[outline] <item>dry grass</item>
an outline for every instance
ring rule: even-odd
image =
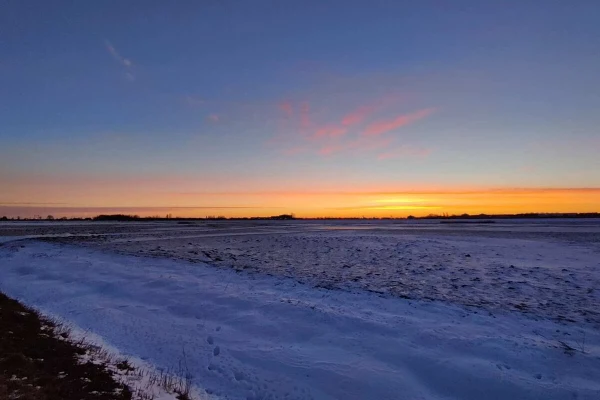
[[[75,339],[70,328],[61,322],[44,317],[37,312],[0,293],[0,399],[39,400],[67,400],[71,399],[86,400],[154,400],[158,389],[171,394],[179,400],[192,400],[193,379],[187,367],[187,358],[184,350],[177,368],[157,371],[135,367],[128,359],[119,357],[87,340],[85,334]]]
[[[86,353],[85,347],[65,340],[69,336],[66,328],[40,316],[36,311],[28,308],[0,293],[0,399],[41,400],[89,399],[102,400],[119,400],[132,399],[132,394],[128,387],[116,381],[105,366],[88,362],[83,364],[79,363],[80,357]]]

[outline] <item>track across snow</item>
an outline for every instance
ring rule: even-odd
[[[216,268],[200,263],[110,254],[90,249],[29,241],[6,242],[0,249],[0,290],[48,313],[70,320],[82,329],[91,331],[122,352],[141,358],[160,368],[175,367],[183,361],[197,384],[211,396],[232,399],[598,399],[600,394],[600,334],[593,326],[558,323],[511,313],[493,313],[436,302],[426,302],[315,288],[291,280]],[[563,343],[576,349],[567,352]]]

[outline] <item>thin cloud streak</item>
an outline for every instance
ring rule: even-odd
[[[364,125],[376,113],[396,102],[396,97],[389,96],[357,107],[341,115],[337,121],[328,123],[314,122],[312,118],[310,102],[306,101],[294,103],[289,100],[282,100],[276,104],[278,110],[285,119],[281,124],[281,130],[286,132],[267,141],[268,145],[287,144],[291,143],[291,147],[280,150],[282,154],[288,156],[306,152],[324,156],[328,156],[339,153],[348,153],[355,154],[372,152],[373,157],[383,160],[402,157],[424,157],[430,154],[431,150],[419,149],[404,145],[390,151],[386,148],[394,144],[395,139],[385,134],[424,118],[434,112],[434,108],[422,109],[412,113],[399,115],[395,119],[375,121],[368,125]],[[385,139],[377,139],[385,135]]]
[[[374,122],[365,128],[362,135],[369,136],[374,136],[381,135],[412,123],[428,116],[436,110],[433,108],[429,108],[427,109],[423,109],[410,114],[400,115],[391,120]]]
[[[324,127],[317,130],[313,136],[313,138],[317,138],[330,137],[334,138],[337,137],[344,135],[347,131],[347,129],[342,127],[332,126],[327,126],[329,127]]]
[[[135,75],[131,71],[133,64],[131,60],[122,56],[111,43],[107,40],[105,40],[105,46],[110,55],[117,61],[125,68],[125,77],[130,81],[135,81]]]
[[[345,126],[350,126],[358,124],[362,122],[371,114],[375,111],[375,107],[369,106],[360,107],[354,111],[349,113],[343,117],[341,123]]]

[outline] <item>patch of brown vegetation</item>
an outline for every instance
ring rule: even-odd
[[[63,339],[68,335],[53,322],[43,317],[39,313],[0,293],[0,399],[39,400],[68,400],[72,399],[83,400],[91,399],[98,400],[130,400],[133,396],[128,388],[115,380],[105,366],[87,362],[83,364],[78,359],[87,352],[84,346]]]

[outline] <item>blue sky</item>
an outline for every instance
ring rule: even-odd
[[[134,205],[156,192],[152,206],[173,206],[176,193],[198,192],[343,191],[353,188],[357,191],[461,190],[465,188],[600,188],[600,117],[597,111],[600,105],[600,2],[528,1],[209,1],[197,2],[119,1],[87,2],[6,1],[0,19],[0,184],[12,190],[0,196],[3,203],[58,202],[80,207]],[[82,182],[96,182],[106,187],[106,194],[91,193]],[[147,182],[143,192],[122,182]],[[240,196],[225,202],[244,205],[249,201]],[[276,199],[263,199],[264,206],[276,207]]]

